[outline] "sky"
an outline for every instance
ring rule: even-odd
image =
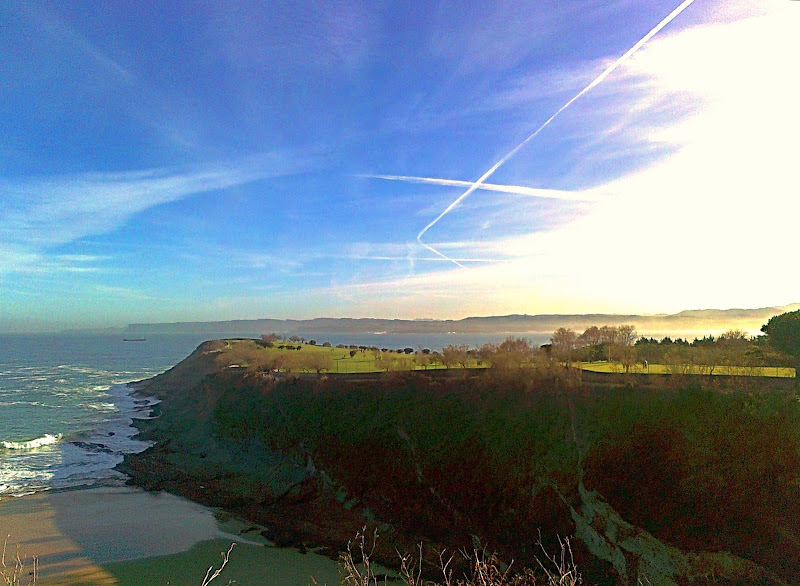
[[[49,2],[6,0],[0,11],[0,332],[41,331],[147,322],[330,317],[448,318],[519,313],[671,313],[686,309],[779,306],[800,301],[796,225],[799,216],[800,90],[796,74],[800,43],[800,2],[786,0],[615,0],[479,2],[251,2]]]

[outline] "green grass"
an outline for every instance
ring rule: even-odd
[[[248,367],[251,361],[285,355],[297,358],[299,365],[292,368],[293,372],[316,372],[313,368],[302,365],[303,359],[314,354],[327,355],[331,360],[331,367],[324,372],[333,373],[346,373],[350,374],[387,372],[387,370],[400,371],[444,369],[448,367],[428,355],[426,364],[421,364],[421,357],[415,354],[406,354],[393,351],[383,352],[375,352],[371,350],[358,350],[351,356],[352,349],[283,341],[277,341],[272,348],[264,348],[252,340],[228,340],[223,353],[230,353],[233,363]],[[793,378],[795,374],[794,368],[778,367],[714,366],[711,375],[732,375],[762,377]],[[678,368],[663,364],[649,364],[645,369],[640,362],[630,367],[630,373],[649,374],[684,374],[705,375],[709,374],[710,367],[701,365],[690,365]],[[599,361],[574,363],[578,368],[589,371],[607,373],[624,373],[624,367],[618,362]],[[486,368],[487,364],[474,360],[467,363],[466,368]],[[279,349],[279,345],[301,346],[300,350]]]
[[[764,377],[795,378],[795,369],[786,367],[773,367],[715,366],[711,375],[730,375]],[[645,369],[640,362],[631,367],[630,372],[642,374],[673,374],[679,371],[685,374],[707,375],[709,371],[709,366],[693,365],[685,366],[685,370],[662,364],[649,364]],[[624,373],[624,367],[618,362],[598,361],[600,362],[583,362],[575,363],[578,368],[592,372],[615,373]]]
[[[222,352],[229,352],[235,358],[234,362],[243,366],[248,366],[251,359],[255,359],[260,355],[271,358],[281,355],[296,356],[301,363],[303,357],[313,354],[323,354],[331,358],[332,367],[325,372],[336,373],[376,373],[391,370],[399,371],[444,369],[446,365],[431,361],[427,364],[420,364],[418,358],[413,354],[400,353],[393,351],[375,353],[371,350],[355,350],[355,354],[351,356],[352,349],[283,341],[277,341],[272,348],[261,347],[252,340],[229,340],[227,348]],[[301,346],[300,350],[279,349],[280,345]],[[297,372],[316,372],[312,369],[302,366],[292,371]]]

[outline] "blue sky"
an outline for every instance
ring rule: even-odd
[[[165,3],[27,2],[9,0],[0,11],[0,332],[125,325],[129,322],[320,316],[442,318],[514,313],[669,312],[702,307],[756,307],[797,303],[800,279],[795,269],[800,86],[796,82],[796,56],[800,54],[800,3],[787,0],[691,1],[637,51],[561,113],[448,212],[448,206],[676,9],[678,2],[629,0],[566,2],[169,2]]]

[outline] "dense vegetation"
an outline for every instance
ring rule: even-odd
[[[574,387],[569,380],[545,378],[532,381],[487,375],[460,379],[403,378],[379,388],[365,389],[363,385],[327,381],[314,384],[286,383],[250,395],[223,396],[214,415],[218,435],[229,438],[259,438],[270,451],[309,456],[346,494],[386,523],[438,545],[469,544],[475,535],[506,556],[531,564],[538,548],[536,527],[549,536],[575,533],[568,506],[573,503],[579,480],[601,493],[623,518],[665,542],[690,551],[728,551],[787,575],[799,569],[800,549],[790,536],[800,532],[800,516],[786,504],[797,502],[800,467],[800,406],[794,393],[733,392],[729,389],[704,389],[697,386],[662,391],[632,387],[605,389]],[[590,570],[594,562],[583,557],[579,560]]]
[[[366,524],[382,533],[376,559],[395,566],[397,550],[411,552],[422,541],[424,558],[436,561],[441,550],[484,548],[521,567],[535,568],[542,550],[559,551],[558,536],[572,536],[574,559],[587,583],[615,583],[645,579],[655,583],[794,583],[800,568],[800,509],[800,396],[787,379],[727,376],[591,374],[568,367],[590,346],[561,331],[550,349],[533,349],[525,341],[508,340],[488,353],[456,348],[462,366],[485,368],[445,367],[364,375],[297,375],[294,367],[266,365],[273,357],[324,354],[354,361],[370,349],[333,348],[290,341],[302,350],[280,349],[278,340],[212,342],[201,346],[192,358],[142,389],[164,397],[162,417],[142,424],[160,444],[152,451],[128,460],[129,471],[144,485],[174,490],[210,504],[222,505],[267,525],[278,543],[329,545],[333,554]],[[670,352],[677,346],[691,352],[736,348],[734,365],[755,348],[788,359],[765,340],[728,335],[695,343],[646,341],[638,345]],[[413,359],[417,353],[392,352]]]

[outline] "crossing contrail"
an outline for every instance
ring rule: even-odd
[[[560,114],[583,95],[599,84],[619,66],[634,54],[662,29],[696,0],[685,0],[637,42],[629,50],[616,60],[579,92],[567,102],[531,134],[488,169],[476,182],[470,184],[467,190],[457,198],[432,221],[425,226],[419,233],[416,238],[419,244],[435,254],[454,263],[460,267],[465,268],[462,264],[442,253],[430,245],[422,241],[423,235],[461,202],[477,189],[481,188],[486,180],[494,174],[497,170],[501,166],[532,140]]]
[[[482,190],[534,197],[575,201],[595,201],[599,198],[587,192],[536,188],[514,185],[503,185],[491,183],[482,183],[476,188]],[[414,176],[392,175],[370,175],[358,175],[362,177],[405,182],[446,186],[467,187],[474,185],[471,181]]]

